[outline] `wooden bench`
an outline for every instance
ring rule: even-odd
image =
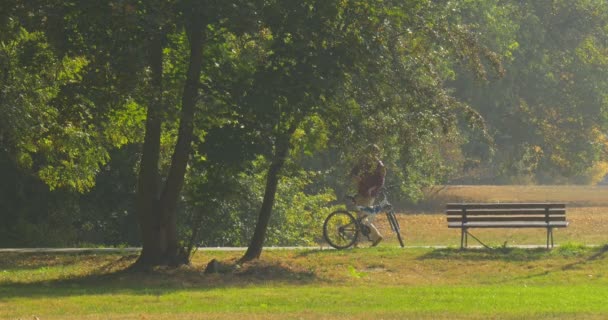
[[[469,234],[469,229],[474,228],[545,228],[547,231],[547,248],[553,247],[553,229],[567,227],[569,223],[566,219],[566,207],[564,203],[447,203],[446,210],[448,228],[461,228],[461,248],[466,248]],[[482,244],[478,239],[470,235]]]

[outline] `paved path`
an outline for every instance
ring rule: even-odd
[[[142,249],[139,247],[127,247],[125,248],[0,248],[0,253],[14,252],[23,253],[63,253],[96,252],[101,252],[99,253],[107,252],[111,253],[118,252],[138,252]],[[247,247],[201,247],[196,250],[203,251],[246,251]],[[327,247],[319,248],[321,247],[264,247],[264,250],[304,250],[331,249]]]
[[[138,252],[142,249],[138,247],[129,247],[125,248],[0,248],[0,253],[69,253],[97,252],[100,253],[106,252],[110,253],[133,252]],[[333,248],[326,246],[322,247],[264,247],[264,250],[333,250]],[[199,247],[197,251],[246,251],[247,247]],[[508,246],[508,248],[544,248],[547,246],[543,244],[544,245],[518,245]],[[448,248],[448,246],[406,246],[405,249],[410,248],[424,248],[441,249]],[[469,246],[470,249],[483,248],[482,246]],[[560,247],[556,243],[555,247]],[[458,248],[453,246],[452,248]]]

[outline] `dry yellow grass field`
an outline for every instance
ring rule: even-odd
[[[448,229],[443,209],[448,202],[565,202],[567,207],[567,218],[570,224],[567,228],[558,229],[553,232],[556,245],[567,243],[576,243],[588,245],[604,244],[608,242],[608,187],[596,186],[495,186],[482,185],[478,186],[449,186],[435,189],[431,196],[420,207],[433,208],[424,210],[402,210],[399,218],[406,245],[423,246],[459,246],[460,240],[460,229]],[[529,245],[543,245],[546,240],[546,234],[544,229],[472,229],[471,233],[489,246]],[[396,239],[388,226],[385,219],[382,215],[375,221],[384,234],[386,242],[392,245],[396,244]],[[475,240],[469,239],[469,245],[479,245]]]
[[[437,191],[431,200],[449,202],[563,202],[567,203],[569,207],[592,206],[603,206],[608,207],[608,186],[574,186],[570,185],[560,186],[535,186],[517,185],[503,186],[489,185],[467,186],[457,185],[459,186],[448,186],[441,188],[436,188]]]

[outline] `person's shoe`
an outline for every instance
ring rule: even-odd
[[[372,247],[374,247],[378,245],[383,239],[381,236],[379,237],[372,243]]]

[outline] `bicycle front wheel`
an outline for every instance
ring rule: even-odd
[[[326,219],[323,226],[323,234],[324,238],[329,244],[331,246],[337,249],[344,249],[354,245],[357,240],[359,230],[359,226],[352,214],[344,210],[340,210],[331,213]]]

